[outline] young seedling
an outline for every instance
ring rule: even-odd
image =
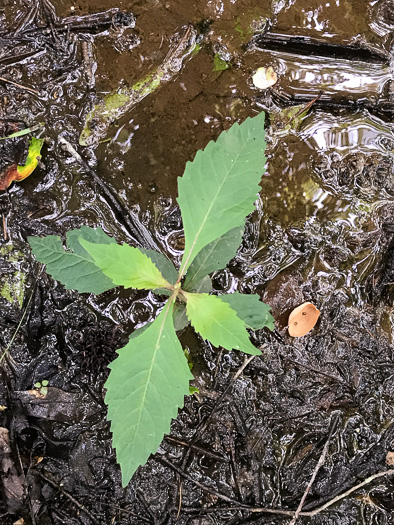
[[[38,392],[41,397],[46,397],[46,396],[48,392],[48,388],[47,388],[49,384],[48,380],[44,380],[40,382],[36,382],[34,385],[34,387]]]
[[[148,290],[170,296],[155,320],[133,333],[127,345],[118,351],[118,356],[110,365],[111,372],[106,383],[106,402],[118,461],[121,467],[123,486],[127,485],[137,468],[146,462],[150,454],[156,452],[164,434],[169,433],[171,420],[183,405],[185,396],[189,394],[189,382],[193,378],[187,358],[175,332],[189,322],[200,335],[215,346],[229,350],[236,349],[252,355],[259,355],[260,351],[250,342],[247,329],[273,328],[273,320],[268,306],[259,301],[259,295],[243,295],[237,292],[221,296],[211,295],[209,274],[224,267],[235,255],[241,241],[246,216],[253,211],[265,162],[264,113],[233,126],[197,153],[193,162],[188,162],[183,177],[178,179],[179,203],[184,227],[185,248],[179,271],[162,253],[118,244],[101,230],[84,227],[67,233],[67,250],[58,236],[29,237],[33,253],[39,261],[47,265],[47,272],[70,289],[98,294],[117,286]]]

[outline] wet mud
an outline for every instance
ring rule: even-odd
[[[42,123],[41,136],[46,138],[41,164],[31,176],[0,194],[0,345],[1,349],[0,418],[0,524],[173,524],[186,525],[288,524],[297,508],[325,447],[324,460],[301,510],[311,512],[387,468],[386,457],[394,448],[394,123],[394,8],[391,0],[338,0],[325,2],[300,0],[168,2],[99,0],[11,2],[0,4],[0,77],[15,83],[0,80],[0,136]],[[213,348],[188,329],[181,334],[182,343],[190,352],[198,395],[189,397],[157,452],[123,490],[103,400],[103,386],[116,350],[125,345],[131,332],[156,316],[164,302],[149,293],[118,289],[96,296],[68,291],[49,277],[30,253],[27,235],[64,234],[73,227],[98,225],[120,242],[158,247],[179,265],[183,246],[182,220],[176,203],[177,181],[188,159],[230,125],[260,111],[267,113],[268,162],[255,212],[248,219],[242,246],[227,268],[212,275],[216,292],[258,293],[272,308],[277,330],[256,332],[252,337],[263,353],[244,366],[246,356]],[[186,26],[192,26],[200,49],[171,70],[173,75],[110,125],[105,137],[85,148],[78,145],[88,112],[108,93],[133,86],[160,65]],[[381,476],[314,515],[299,515],[297,523],[318,525],[393,524],[394,476]],[[303,338],[290,338],[285,327],[291,309],[309,300],[322,311],[317,327]],[[25,159],[29,139],[22,137],[0,141],[0,171]],[[251,78],[257,68],[273,66],[279,81],[266,92],[255,88]],[[307,114],[294,117],[294,107],[311,104]],[[65,149],[61,137],[82,157],[78,159]]]

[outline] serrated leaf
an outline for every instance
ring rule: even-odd
[[[154,250],[139,248],[142,252],[148,256],[159,270],[163,276],[169,283],[174,284],[177,282],[178,273],[173,263],[163,254]]]
[[[139,328],[135,329],[133,333],[131,334],[129,339],[133,339],[138,337],[150,327],[153,323],[153,321],[149,321],[151,322],[147,322],[146,324]]]
[[[185,250],[181,268],[182,276],[190,266],[194,258],[205,246],[234,228],[242,225],[246,215],[253,211],[256,198],[259,191],[259,183],[264,170],[265,156],[264,112],[253,118],[248,118],[240,125],[236,123],[228,131],[221,133],[216,142],[211,141],[203,151],[198,151],[193,162],[188,162],[183,177],[178,179],[179,196],[178,201],[181,211],[185,235]]]
[[[190,323],[186,313],[186,307],[185,303],[179,303],[175,305],[174,310],[173,319],[174,317],[174,326],[176,331],[180,331],[184,329]]]
[[[80,238],[80,243],[93,259],[95,264],[117,285],[121,285],[126,288],[147,289],[165,288],[170,287],[170,283],[165,279],[150,258],[137,248],[132,247],[126,244],[121,245],[115,244],[94,244]]]
[[[233,229],[209,244],[200,251],[194,259],[187,272],[184,285],[184,290],[193,290],[196,283],[205,276],[217,270],[224,268],[231,259],[235,256],[241,241],[244,229],[244,225]]]
[[[270,311],[270,306],[260,301],[258,294],[242,294],[238,292],[233,293],[220,296],[221,300],[229,304],[232,309],[237,313],[238,317],[244,321],[246,326],[254,330],[260,329],[267,326],[270,330],[274,330],[274,321]]]
[[[216,347],[220,346],[228,350],[236,349],[252,355],[259,355],[262,353],[249,341],[249,336],[244,323],[237,315],[235,311],[230,307],[228,303],[222,301],[220,297],[206,294],[198,294],[183,292],[187,299],[186,309],[188,318],[194,328],[203,338],[208,340]]]
[[[111,373],[105,385],[107,392],[105,401],[108,405],[108,417],[111,421],[111,430],[113,434],[113,443],[122,472],[122,485],[126,486],[138,467],[146,462],[151,453],[155,453],[161,442],[164,434],[169,433],[171,419],[176,417],[178,408],[183,406],[184,396],[189,394],[189,382],[193,377],[174,329],[172,317],[172,304],[167,303],[162,312],[152,324],[137,337],[130,340],[126,347],[118,351],[119,357],[110,365]]]
[[[196,283],[192,290],[199,293],[208,293],[212,291],[212,282],[211,278],[207,275],[197,282]]]
[[[46,264],[47,271],[54,279],[58,280],[68,289],[73,289],[79,291],[80,293],[87,292],[98,294],[115,287],[113,281],[107,276],[95,265],[90,256],[86,255],[73,253],[64,249],[62,242],[59,236],[48,236],[43,238],[35,237],[27,237],[33,253],[39,262]]]
[[[161,295],[168,296],[168,297],[172,295],[172,290],[171,290],[164,288],[154,288],[156,289],[152,289],[152,292],[158,295]]]
[[[66,237],[67,243],[67,247],[71,250],[76,254],[87,258],[92,261],[93,261],[92,257],[88,253],[82,246],[79,241],[80,239],[84,239],[90,242],[98,244],[115,244],[116,240],[105,233],[100,227],[94,228],[83,226],[79,229],[75,229],[67,232]]]

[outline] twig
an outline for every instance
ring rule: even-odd
[[[256,356],[255,355],[249,356],[251,357],[246,358],[243,364],[237,372],[232,379],[230,384],[226,389],[225,391],[226,393],[229,387],[229,386],[238,379],[244,370]]]
[[[304,106],[298,110],[296,114],[290,119],[289,123],[290,123],[296,118],[304,113],[306,113],[317,100],[322,96],[323,92],[324,91],[320,91],[316,97],[310,101]]]
[[[0,76],[0,80],[18,87],[22,89],[30,92],[37,95],[40,95],[39,91],[36,90],[20,84],[3,77]]]
[[[213,409],[210,414],[205,421],[203,427],[197,430],[200,435],[204,431],[210,419],[215,411],[220,405],[225,396],[230,388],[234,382],[238,379],[245,369],[256,356],[250,356],[247,358],[245,358],[244,362],[229,382],[217,402],[215,407]],[[193,440],[196,437],[194,436]]]
[[[347,383],[343,380],[325,372],[319,370],[315,368],[299,362],[285,356],[284,358],[289,362],[295,364],[295,365],[318,374],[333,380],[342,384],[347,385]]]
[[[288,516],[294,518],[296,511],[262,507],[253,507],[237,502],[233,499],[219,493],[195,480],[163,457],[159,457],[158,460],[164,463],[197,486],[203,490],[210,493],[227,502],[236,503],[236,505],[221,508],[215,507],[208,509],[204,509],[204,512],[208,513],[212,512],[217,513],[221,511],[242,511],[254,513],[264,513]],[[311,517],[315,516],[358,490],[376,479],[386,476],[394,475],[394,469],[377,473],[367,478],[362,482],[327,502],[323,505],[312,511],[303,511],[299,512],[298,516],[306,516]],[[189,508],[185,507],[182,512],[201,512],[201,508]]]
[[[98,521],[96,519],[86,507],[77,500],[70,494],[61,486],[57,483],[53,481],[49,478],[44,475],[40,472],[37,474],[51,485],[56,488],[82,511],[91,519],[93,523],[98,525]]]
[[[312,517],[320,513],[329,507],[353,493],[366,485],[370,483],[374,480],[388,475],[394,475],[394,469],[391,470],[379,472],[367,478],[362,482],[343,493],[335,497],[320,507],[312,511],[300,513],[301,515],[310,516]]]
[[[251,357],[245,358],[244,362],[236,373],[233,377],[229,382],[217,402],[215,406],[205,421],[202,427],[199,428],[193,438],[193,441],[197,435],[201,434],[206,428],[212,416],[217,409],[220,405],[228,391],[232,385],[240,376],[244,370],[256,356],[249,356]]]
[[[221,512],[237,511],[241,511],[255,513],[263,513],[293,517],[295,512],[291,510],[285,510],[272,508],[268,508],[258,507],[259,508],[248,507],[247,505],[239,504],[231,506],[223,507],[219,507],[215,506],[210,508],[204,508],[203,512],[206,514],[215,513],[213,514],[218,514]],[[201,514],[202,512],[201,507],[184,507],[183,510],[184,513],[196,513]],[[305,515],[303,512],[301,515]]]
[[[231,434],[229,446],[231,459],[230,466],[232,471],[232,475],[234,482],[235,487],[238,498],[243,504],[243,497],[241,489],[239,484],[238,477],[237,467],[235,453],[234,439],[232,435]]]
[[[38,49],[31,52],[16,54],[16,53],[11,56],[7,56],[7,55],[0,57],[0,65],[4,67],[10,67],[20,63],[28,59],[38,58],[42,55],[46,54],[46,50],[42,48],[38,48]],[[5,40],[0,35],[0,48],[5,45]],[[15,50],[16,45],[17,47],[17,42],[14,43],[14,48],[13,53]]]
[[[178,519],[181,511],[182,503],[182,482],[183,481],[179,480],[179,501],[177,514],[176,519]]]
[[[190,448],[199,435],[203,433],[207,427],[210,420],[215,412],[221,404],[232,384],[236,381],[243,371],[254,358],[256,356],[251,356],[247,358],[246,357],[243,364],[227,385],[225,389],[220,396],[208,417],[205,420],[197,429],[192,439],[192,443],[189,445],[189,449],[186,453],[183,459],[182,464],[183,468],[185,468],[188,459],[190,455]]]
[[[83,159],[79,153],[75,149],[64,137],[60,136],[58,139],[65,149],[85,170],[102,190],[117,216],[117,217],[127,229],[128,232],[140,246],[160,251],[160,250],[150,233],[135,214],[129,211],[127,212],[119,201],[114,191],[109,188],[94,171]]]
[[[6,242],[8,239],[7,228],[6,219],[4,214],[2,214],[3,230],[3,235]]]
[[[319,470],[323,466],[326,457],[333,432],[334,428],[335,428],[337,419],[336,419],[335,423],[331,425],[330,431],[321,455],[315,468],[313,472],[310,480],[305,490],[298,507],[295,512],[294,516],[289,525],[295,525],[297,519],[301,511],[307,496],[311,489]]]
[[[210,457],[218,461],[225,462],[229,463],[229,459],[209,451],[203,448],[193,444],[173,438],[169,436],[165,436],[165,440],[187,447],[188,447],[199,452],[208,457]]]
[[[195,480],[180,468],[175,465],[165,458],[161,456],[156,456],[155,459],[160,462],[161,462],[172,469],[180,475],[204,491],[214,495],[218,498],[233,504],[239,505],[239,502],[231,498],[226,496],[219,493],[207,486]],[[248,508],[241,505],[246,511]]]
[[[121,507],[115,504],[102,501],[100,501],[100,506],[103,506],[117,510],[121,513],[124,513],[137,518],[141,521],[145,522],[146,523],[153,524],[153,521],[141,515],[141,513],[137,513]],[[95,499],[90,498],[90,501],[97,504],[97,500]]]
[[[110,26],[114,23],[114,18],[118,13],[123,14],[118,8],[112,8],[107,11],[87,15],[77,16],[70,16],[54,20],[52,24],[54,29],[58,32],[74,31],[78,32],[95,31],[99,31],[104,28]],[[27,29],[23,31],[24,36],[37,32],[44,32],[48,30],[48,25],[44,25],[40,24],[33,28]],[[127,15],[129,13],[123,13]]]
[[[299,516],[307,516],[311,517],[315,516],[333,505],[339,501],[345,498],[371,482],[376,479],[389,475],[394,475],[394,469],[391,470],[380,472],[371,476],[367,478],[362,482],[346,491],[338,495],[313,511],[303,511],[299,512]],[[268,513],[290,515],[294,517],[295,513],[294,511],[285,511],[280,509],[258,508],[249,508],[248,511],[258,513]],[[243,511],[246,507],[242,507]]]
[[[24,320],[31,303],[33,297],[36,284],[43,270],[44,266],[45,265],[40,265],[40,269],[37,275],[36,281],[25,308],[22,315],[20,320],[12,337],[9,343],[0,357],[0,365],[5,357],[7,356],[10,349],[19,331]]]
[[[390,59],[390,52],[386,50],[381,50],[367,44],[333,44],[329,42],[324,42],[318,39],[304,36],[298,36],[295,38],[289,38],[287,34],[283,34],[268,32],[259,35],[253,38],[249,44],[262,49],[309,56],[331,57],[337,59],[365,61],[367,63],[387,63]]]

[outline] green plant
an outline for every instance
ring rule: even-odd
[[[38,260],[47,265],[47,272],[70,289],[98,294],[116,286],[148,290],[169,296],[167,303],[155,320],[133,333],[128,344],[118,351],[119,356],[109,365],[111,371],[105,386],[108,411],[118,461],[121,466],[123,484],[127,485],[137,468],[147,460],[150,454],[156,452],[164,434],[170,432],[170,424],[189,393],[189,381],[193,379],[188,361],[177,337],[175,325],[179,328],[189,321],[197,332],[215,346],[229,350],[236,349],[257,356],[261,352],[250,342],[247,328],[258,329],[267,326],[273,329],[273,321],[268,306],[260,302],[258,295],[243,295],[237,292],[223,296],[209,295],[210,285],[209,274],[224,267],[235,255],[241,240],[246,216],[253,211],[265,162],[264,113],[234,125],[196,154],[194,161],[187,163],[184,175],[178,179],[179,196],[178,201],[182,215],[185,239],[185,249],[179,272],[162,253],[118,244],[101,230],[84,227],[67,233],[67,250],[59,237],[29,238],[32,250]]]
[[[48,380],[42,380],[41,382],[37,382],[34,384],[34,388],[38,390],[39,394],[43,397],[45,397],[46,396],[48,392],[48,388],[47,388],[49,384]]]

